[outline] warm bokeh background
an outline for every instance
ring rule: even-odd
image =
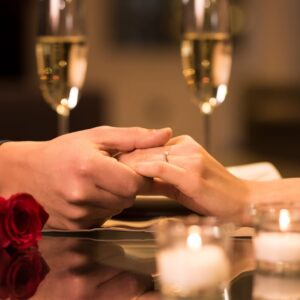
[[[84,0],[87,4],[87,25],[90,47],[88,72],[83,96],[78,106],[72,113],[72,129],[75,130],[98,125],[158,127],[171,126],[176,134],[190,134],[201,143],[202,123],[200,113],[189,100],[189,95],[182,77],[178,39],[178,0]],[[213,155],[226,165],[265,160],[272,161],[285,176],[300,175],[300,16],[300,0],[236,0],[231,2],[233,11],[234,47],[233,68],[227,101],[213,114]],[[56,135],[56,115],[42,100],[38,88],[35,67],[34,45],[35,39],[35,0],[2,0],[0,12],[0,29],[2,40],[0,51],[0,109],[1,113],[0,126],[2,132],[1,137],[9,139],[47,139]]]

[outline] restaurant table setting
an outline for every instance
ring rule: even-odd
[[[154,202],[159,207],[161,216],[150,218],[141,213],[140,218],[129,218],[124,215],[106,222],[102,227],[86,230],[69,231],[44,229],[37,248],[7,250],[3,249],[0,253],[0,299],[138,299],[142,300],[213,299],[259,300],[264,299],[300,299],[300,203],[271,203],[267,205],[255,205],[249,211],[253,227],[239,227],[235,224],[222,222],[216,218],[199,216],[185,210],[179,215],[180,210],[172,200],[161,197],[138,197],[137,201],[140,206],[151,204],[154,211]],[[233,167],[231,172],[239,172],[245,177],[265,179],[281,177],[273,164],[261,163],[252,165]],[[172,217],[170,212],[164,213],[163,207],[174,210]],[[157,211],[152,215],[157,216]]]

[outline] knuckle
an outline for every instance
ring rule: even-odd
[[[82,158],[76,162],[77,167],[77,171],[76,173],[79,178],[85,177],[89,175],[91,171],[91,168],[93,164],[94,158],[94,156],[90,155],[85,155],[84,157],[80,157]]]
[[[66,199],[68,199],[68,202],[72,204],[77,204],[81,202],[85,199],[85,195],[84,190],[82,187],[82,185],[77,183],[78,184],[74,184],[71,189],[67,192]]]
[[[128,181],[122,192],[123,196],[127,198],[135,197],[138,192],[139,188],[138,183],[136,181],[132,180],[128,180]]]
[[[137,195],[138,189],[138,185],[134,182],[128,182],[128,183],[124,189],[123,192],[123,196],[125,196],[127,198],[135,197],[136,193]]]
[[[105,131],[109,131],[113,128],[112,127],[107,125],[103,125],[99,127],[101,130]]]
[[[80,223],[86,219],[89,215],[88,211],[85,209],[81,207],[77,207],[70,210],[69,211],[68,216],[68,220],[75,224],[72,225],[76,227],[78,226],[81,227],[81,225]]]
[[[181,142],[190,143],[193,141],[195,141],[188,135],[182,135],[179,137]]]
[[[165,164],[161,163],[159,163],[160,164],[157,164],[156,168],[156,172],[154,173],[158,174],[163,175],[166,173],[166,168]]]
[[[139,134],[140,133],[145,132],[143,131],[147,130],[140,127],[137,126],[133,127],[132,128],[133,133]]]

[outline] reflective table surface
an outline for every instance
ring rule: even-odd
[[[158,290],[155,262],[156,246],[152,234],[143,232],[120,232],[108,230],[99,232],[88,232],[75,234],[59,233],[46,233],[40,242],[38,251],[32,250],[8,255],[5,251],[0,252],[0,299],[14,298],[19,299],[118,299],[122,300],[133,299],[145,300],[146,299],[159,300],[163,299]],[[243,300],[252,299],[253,284],[256,276],[254,271],[255,265],[252,250],[252,242],[250,238],[233,238],[234,249],[232,261],[233,261],[230,287],[223,296],[224,300],[228,299]]]

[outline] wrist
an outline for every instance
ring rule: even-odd
[[[34,165],[34,160],[37,160],[38,142],[16,142],[11,141],[3,143],[0,147],[0,175],[1,179],[0,184],[0,196],[7,197],[15,193],[22,192],[30,193],[30,186],[29,184],[32,179],[32,174],[32,169]],[[28,174],[31,174],[29,177]]]
[[[251,211],[254,204],[257,203],[258,199],[257,198],[257,194],[260,192],[257,192],[259,182],[246,180],[241,179],[241,180],[243,187],[243,194],[241,197],[241,206],[239,222],[240,222],[239,226],[252,226],[252,215]]]

